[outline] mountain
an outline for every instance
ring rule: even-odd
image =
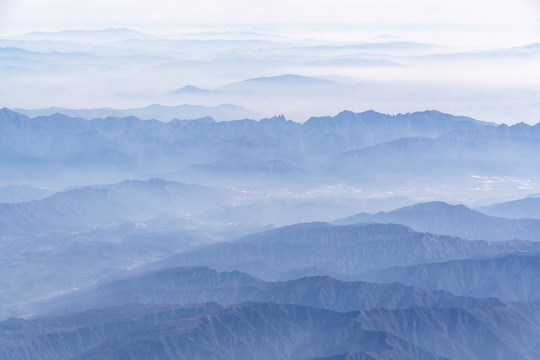
[[[355,274],[370,270],[387,268],[398,265],[407,265],[491,256],[518,251],[538,253],[540,243],[520,241],[499,242],[495,241],[469,241],[461,238],[417,232],[403,225],[385,224],[363,224],[340,226],[323,223],[309,223],[288,226],[247,236],[236,241],[220,243],[194,249],[171,257],[155,264],[161,268],[178,266],[205,265],[219,270],[228,269],[236,269],[266,279],[289,279],[307,275],[328,275],[336,277]]]
[[[42,234],[38,233],[3,235],[1,239],[2,247],[0,254],[0,290],[0,320],[16,316],[28,316],[35,312],[34,303],[40,302],[92,286],[98,283],[124,277],[143,270],[144,265],[200,245],[231,239],[264,229],[255,225],[230,225],[221,227],[210,224],[200,224],[172,215],[141,221],[126,222],[85,230],[80,228],[73,231]]]
[[[529,218],[530,219],[540,219],[540,197],[530,197],[521,199],[475,208],[478,211],[493,216],[517,219]]]
[[[20,57],[18,58],[28,56],[33,54],[33,52],[21,48],[11,47],[0,47],[0,58],[9,58],[13,56]]]
[[[540,238],[540,220],[528,219],[515,220],[490,216],[470,209],[463,205],[452,205],[442,202],[432,202],[428,203],[421,203],[387,212],[381,212],[374,214],[361,213],[333,222],[337,224],[349,224],[370,222],[404,224],[416,230],[463,237],[469,239],[500,240],[511,240],[515,239],[535,241]]]
[[[165,213],[184,214],[203,210],[209,207],[220,205],[222,201],[229,197],[230,192],[197,185],[186,184],[158,179],[152,179],[144,181],[137,181],[131,180],[116,184],[108,185],[79,187],[60,192],[43,199],[12,204],[0,204],[0,234],[34,234],[46,232],[65,231],[80,231],[124,221],[152,218]]]
[[[168,94],[171,95],[201,95],[201,94],[205,95],[209,94],[220,93],[218,92],[219,91],[200,88],[196,86],[192,85],[187,85],[183,87],[173,90]]]
[[[313,118],[303,124],[287,121],[283,116],[257,121],[244,120],[225,122],[212,122],[207,119],[195,121],[172,121],[167,123],[130,117],[122,118],[111,117],[88,120],[55,114],[33,118],[5,109],[0,111],[0,145],[6,147],[1,164],[14,175],[24,163],[28,163],[27,172],[31,172],[38,162],[41,177],[55,169],[69,174],[66,169],[78,168],[77,175],[86,167],[109,169],[122,170],[121,177],[126,178],[126,171],[136,171],[138,175],[154,172],[169,172],[221,160],[229,156],[250,156],[266,161],[281,161],[309,171],[318,168],[326,157],[382,142],[410,136],[439,136],[447,132],[462,129],[473,129],[484,124],[468,118],[456,117],[436,112],[427,112],[392,116],[371,112],[360,113],[342,112],[335,117]],[[182,111],[182,107],[165,107],[156,105],[134,111],[113,110],[66,113],[82,117],[135,114],[141,117],[159,118],[158,113],[167,113],[168,119],[180,116],[173,111]],[[62,109],[48,109],[44,114],[56,113]],[[91,177],[92,171],[88,171],[87,177]],[[224,109],[218,109],[222,115]],[[342,164],[346,168],[351,164]],[[176,165],[172,170],[171,163]]]
[[[0,215],[1,231],[3,235],[20,233],[35,234],[57,230],[71,231],[80,230],[91,226],[109,224],[123,215],[124,209],[112,199],[110,192],[104,189],[82,189],[58,193],[45,199],[13,204],[0,204]]]
[[[459,196],[470,197],[480,189],[487,194],[496,191],[503,191],[507,196],[522,193],[538,168],[532,161],[532,154],[539,150],[540,126],[532,126],[520,123],[515,125],[483,126],[458,129],[433,137],[420,134],[412,134],[407,137],[396,138],[373,144],[368,144],[327,157],[319,169],[320,173],[332,173],[336,178],[365,184],[370,178],[375,188],[380,182],[395,190],[405,191],[411,188],[437,188],[439,192]],[[514,174],[516,178],[512,181],[506,177],[510,174]]]
[[[305,139],[314,137],[322,140],[311,143],[310,151],[317,153],[323,151],[330,155],[336,155],[342,152],[351,151],[403,138],[416,137],[424,137],[433,139],[450,132],[471,130],[493,124],[478,121],[467,117],[453,116],[436,111],[429,111],[392,115],[387,115],[371,111],[356,113],[349,111],[344,111],[333,117],[313,117],[304,123],[305,130],[304,135]]]
[[[518,124],[511,127],[505,125],[495,126],[468,118],[453,116],[434,111],[407,114],[385,115],[370,111],[362,113],[343,112],[333,117],[312,118],[301,124],[279,116],[258,121],[245,120],[214,122],[207,118],[192,121],[176,120],[166,123],[132,117],[85,120],[57,114],[33,119],[6,109],[0,112],[0,168],[6,175],[5,184],[36,179],[29,186],[64,188],[73,184],[115,182],[128,178],[168,177],[171,173],[177,181],[191,182],[192,175],[200,183],[230,187],[240,181],[244,184],[254,183],[283,189],[300,186],[307,191],[314,187],[356,186],[366,198],[383,194],[421,197],[430,188],[445,199],[455,195],[469,200],[489,196],[490,192],[501,190],[510,196],[524,191],[528,179],[536,177],[537,166],[531,160],[538,151],[539,127]],[[259,171],[236,172],[227,177],[197,175],[190,171],[202,166],[227,170],[241,169],[245,166],[248,170],[252,167],[287,173],[307,172],[309,176],[288,178],[276,185],[273,178],[261,179]],[[260,163],[250,165],[250,158]]]
[[[86,30],[65,30],[54,32],[32,32],[17,36],[19,38],[29,40],[38,40],[49,39],[69,41],[87,41],[94,42],[98,39],[106,39],[106,41],[117,41],[127,39],[131,39],[135,38],[140,39],[146,38],[151,40],[154,36],[127,28],[106,28],[108,29]]]
[[[63,114],[72,117],[88,119],[115,117],[125,117],[134,116],[143,119],[148,120],[152,119],[167,122],[176,119],[198,119],[207,117],[211,117],[219,121],[227,121],[253,117],[255,113],[240,106],[229,104],[225,104],[214,106],[192,105],[185,105],[167,106],[158,104],[154,104],[143,108],[123,109],[117,109],[107,108],[76,110],[56,107],[43,109],[25,110],[27,109],[16,109],[17,112],[33,117],[44,116],[50,116],[56,114]]]
[[[167,303],[186,304],[216,302],[223,306],[251,301],[271,301],[280,303],[301,305],[343,312],[376,308],[408,308],[428,306],[443,307],[476,308],[483,309],[495,306],[502,306],[501,302],[496,298],[480,299],[457,297],[444,291],[428,291],[418,288],[408,287],[397,283],[387,284],[378,284],[363,282],[342,282],[327,276],[309,277],[283,282],[266,282],[237,271],[227,272],[218,272],[205,267],[183,267],[154,271],[100,285],[36,304],[34,311],[42,314],[46,312],[62,313],[77,312],[89,309],[123,305],[129,303]]]
[[[419,286],[429,289],[443,289],[457,295],[479,297],[493,296],[509,301],[533,301],[540,300],[540,281],[537,276],[540,272],[540,255],[523,255],[513,254],[501,257],[481,259],[454,260],[442,263],[436,263],[422,264],[404,267],[396,267],[367,273],[354,277],[370,281],[381,282],[398,282],[411,286]]]
[[[300,90],[310,92],[318,90],[325,90],[329,88],[334,88],[341,87],[339,83],[332,81],[309,77],[291,74],[285,74],[283,75],[248,79],[235,83],[224,86],[220,90],[224,91],[243,92],[247,92],[251,93],[256,92],[264,92],[268,91],[271,94],[278,91],[293,92]]]
[[[270,303],[246,303],[223,308],[213,304],[184,306],[176,305],[130,305],[56,317],[30,320],[12,319],[0,323],[0,357],[7,359],[124,359],[228,359],[242,360],[342,358],[403,359],[483,359],[506,358],[521,359],[534,358],[540,346],[539,310],[537,304],[505,306],[479,310],[426,307],[410,309],[376,309],[367,311],[342,313],[302,306]]]

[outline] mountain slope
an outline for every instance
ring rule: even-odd
[[[217,205],[230,196],[230,192],[197,185],[186,184],[158,179],[150,179],[145,181],[137,181],[131,180],[116,184],[108,185],[79,187],[57,193],[44,199],[12,204],[0,204],[0,234],[23,234],[59,231],[79,231],[123,221],[150,218],[167,212],[179,214],[200,210]]]
[[[536,252],[540,249],[540,243],[519,241],[507,242],[469,241],[460,238],[416,232],[402,225],[382,224],[362,224],[342,226],[331,225],[324,223],[309,223],[289,226],[248,236],[233,242],[226,242],[199,248],[174,256],[155,265],[162,268],[184,265],[204,265],[219,269],[236,269],[265,279],[296,278],[306,273],[314,275],[326,274],[336,277],[399,265],[408,265],[447,260],[491,256],[515,251]]]
[[[285,74],[283,75],[248,79],[235,83],[224,86],[220,90],[224,91],[239,92],[247,92],[251,93],[256,92],[262,92],[262,91],[271,93],[279,91],[289,92],[293,92],[301,90],[307,91],[322,90],[330,88],[339,88],[340,84],[332,81],[309,77],[291,74]]]
[[[517,219],[529,218],[530,219],[540,219],[540,197],[527,197],[529,198],[520,199],[487,206],[477,207],[476,210],[489,215],[493,216]]]
[[[335,221],[334,224],[348,224],[368,222],[393,223],[409,226],[416,230],[458,236],[470,239],[501,240],[510,240],[515,239],[536,241],[540,239],[540,220],[527,219],[517,220],[493,217],[470,209],[463,205],[452,205],[441,202],[431,202],[413,205],[388,212],[382,212],[375,214],[359,214]]]
[[[418,286],[429,289],[443,289],[458,295],[478,297],[494,296],[509,301],[527,301],[540,300],[540,281],[537,276],[540,272],[540,255],[508,255],[502,257],[483,259],[453,260],[448,262],[423,264],[404,267],[398,267],[361,274],[357,278],[378,282],[398,282],[412,286]]]
[[[216,302],[222,305],[228,305],[250,301],[270,301],[328,309],[341,312],[376,308],[407,308],[427,306],[471,308],[486,308],[503,305],[498,299],[478,299],[458,297],[444,291],[427,291],[417,288],[407,287],[397,283],[389,284],[377,284],[362,282],[343,282],[327,277],[309,277],[283,282],[265,282],[237,271],[229,272],[218,272],[205,267],[186,267],[154,271],[90,288],[38,304],[36,312],[52,311],[56,313],[77,312],[88,309],[122,305],[128,303],[171,303],[182,304]]]
[[[457,117],[433,111],[391,116],[370,111],[357,114],[347,111],[333,117],[313,118],[302,124],[286,121],[283,116],[259,121],[241,120],[226,122],[214,122],[207,119],[188,121],[175,120],[167,123],[130,117],[110,117],[87,120],[59,114],[31,118],[4,108],[0,112],[0,146],[10,150],[3,153],[7,159],[0,158],[0,164],[8,167],[15,176],[21,170],[21,157],[43,165],[48,172],[40,172],[40,178],[54,170],[83,169],[105,166],[100,172],[113,171],[134,172],[138,175],[154,172],[169,172],[182,170],[190,166],[210,163],[228,156],[251,156],[265,161],[276,160],[309,170],[318,168],[326,157],[380,143],[413,136],[438,137],[450,131],[469,130],[486,127],[487,125],[469,118]],[[123,116],[135,114],[144,117],[145,112],[161,111],[158,106],[131,112],[74,114],[78,116]]]
[[[350,111],[344,111],[333,117],[313,117],[304,123],[305,131],[305,142],[309,137],[324,138],[324,142],[313,142],[312,152],[324,150],[334,154],[349,150],[350,151],[403,138],[414,137],[423,137],[433,139],[447,133],[459,131],[466,131],[494,124],[482,122],[466,117],[452,116],[436,111],[429,111],[392,115],[381,114],[374,111],[368,111],[360,113],[354,113]]]
[[[349,353],[364,356],[368,354],[374,359],[439,359],[443,358],[462,359],[533,359],[540,349],[539,309],[537,304],[517,305],[477,310],[466,310],[457,308],[443,309],[431,307],[392,310],[376,309],[368,311],[341,313],[301,306],[269,303],[246,303],[225,308],[212,304],[193,306],[166,305],[156,306],[131,305],[120,308],[109,308],[59,317],[30,320],[13,319],[0,323],[0,357],[7,359],[93,359],[233,359],[237,360],[304,359],[329,358]]]
[[[240,106],[229,104],[224,104],[216,106],[188,105],[165,106],[165,105],[154,104],[143,108],[123,109],[102,108],[96,109],[71,109],[54,107],[50,108],[30,110],[20,109],[15,110],[30,117],[49,116],[56,114],[61,114],[76,118],[90,119],[114,117],[123,117],[134,116],[146,120],[152,119],[167,122],[176,119],[187,120],[211,117],[219,121],[227,121],[253,117],[256,113]],[[197,89],[191,88],[183,88],[181,93],[197,91]],[[198,89],[200,93],[206,90]]]

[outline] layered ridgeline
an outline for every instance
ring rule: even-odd
[[[223,308],[215,304],[185,306],[177,305],[130,305],[56,317],[31,320],[11,319],[0,323],[0,356],[4,359],[56,359],[214,359],[218,360],[335,359],[525,359],[534,358],[540,350],[540,310],[537,304],[512,305],[474,310],[454,308],[420,307],[409,309],[375,309],[366,311],[342,313],[303,306],[271,303],[246,303]]]
[[[540,300],[540,280],[538,276],[540,272],[540,255],[520,255],[514,254],[500,257],[481,259],[454,260],[440,263],[432,263],[407,266],[400,266],[382,270],[369,272],[355,276],[354,278],[386,283],[398,282],[404,284],[430,289],[443,289],[458,295],[479,297],[494,296],[509,301],[535,301]]]
[[[293,279],[300,276],[324,274],[336,277],[352,275],[371,270],[387,268],[398,265],[409,265],[452,260],[491,257],[515,252],[530,253],[539,253],[540,242],[520,241],[471,241],[457,237],[418,232],[406,226],[393,224],[362,224],[337,226],[325,223],[309,223],[289,226],[250,235],[232,242],[224,242],[193,249],[153,264],[156,267],[173,267],[183,265],[206,265],[220,270],[237,269],[268,280],[283,279]]]
[[[39,173],[42,179],[55,179],[59,168],[64,179],[75,181],[83,175],[87,181],[113,182],[120,177],[131,178],[152,172],[170,173],[196,167],[190,171],[219,171],[224,168],[220,161],[230,162],[231,156],[246,156],[267,165],[255,165],[268,173],[276,167],[267,161],[277,161],[278,175],[300,176],[307,171],[326,178],[328,166],[334,167],[333,175],[348,177],[365,176],[365,171],[350,174],[360,166],[372,171],[378,170],[366,163],[362,165],[362,154],[356,154],[349,160],[348,152],[362,149],[374,163],[389,157],[419,159],[412,155],[431,156],[441,155],[440,161],[458,161],[466,153],[471,156],[457,167],[469,166],[474,159],[485,161],[485,167],[479,167],[496,173],[502,160],[506,164],[511,156],[507,153],[494,152],[502,143],[517,151],[533,151],[537,128],[524,125],[509,127],[502,125],[498,127],[468,118],[452,116],[434,111],[390,116],[370,111],[362,113],[343,112],[334,117],[313,118],[302,124],[293,122],[280,117],[258,121],[248,120],[217,122],[207,119],[188,121],[176,120],[166,123],[153,120],[143,120],[133,117],[86,120],[58,114],[33,118],[5,109],[0,111],[0,144],[2,148],[1,167],[9,172],[12,181]],[[431,151],[427,154],[414,154],[417,148],[385,145],[375,152],[371,147],[407,138],[406,142],[422,141],[439,144],[444,149],[449,147],[446,155]],[[498,168],[489,167],[498,161]],[[523,155],[517,162],[526,161]],[[456,147],[461,149],[458,155],[455,151]],[[99,169],[99,173],[89,171]]]
[[[333,224],[350,224],[370,222],[404,224],[416,230],[421,231],[458,236],[470,239],[501,240],[511,240],[515,239],[535,241],[540,240],[540,219],[510,219],[492,216],[470,209],[463,205],[452,205],[442,202],[431,202],[413,205],[386,212],[381,212],[374,214],[362,213],[334,221]]]
[[[100,108],[96,109],[70,109],[54,107],[44,109],[30,110],[16,109],[15,111],[30,117],[49,116],[57,114],[61,114],[76,118],[92,119],[99,118],[118,117],[116,118],[134,116],[144,120],[157,120],[167,122],[173,119],[201,119],[201,121],[209,117],[218,121],[227,121],[254,117],[256,113],[240,106],[231,104],[226,104],[215,106],[189,105],[186,104],[173,106],[169,106],[154,104],[147,107],[127,109]],[[204,92],[205,90],[191,86],[187,86],[182,89],[178,89],[177,94],[198,92]]]
[[[429,291],[396,283],[386,284],[338,281],[326,276],[275,282],[264,281],[236,271],[219,272],[203,266],[152,271],[115,281],[46,301],[34,302],[27,311],[64,313],[97,307],[135,302],[206,303],[197,305],[129,305],[32,320],[12,319],[0,323],[0,357],[8,359],[106,359],[115,358],[138,359],[345,359],[351,358],[382,359],[451,359],[532,358],[540,349],[540,309],[536,303],[506,304],[495,298],[483,299],[456,296],[444,291]],[[476,264],[493,260],[484,257],[515,252],[539,253],[539,243],[522,241],[470,241],[454,237],[420,233],[402,225],[366,224],[339,226],[321,223],[295,225],[248,236],[237,241],[206,246],[169,258],[166,263],[211,263],[233,268],[246,267],[273,277],[292,277],[299,273],[319,272],[336,273],[349,277],[362,270],[456,258],[486,258],[469,261]],[[527,262],[500,268],[501,285],[527,268]],[[479,285],[490,269],[489,265],[484,271],[465,279]],[[206,301],[216,301],[225,305],[246,301],[264,301],[223,307]]]
[[[26,202],[6,204],[0,203],[0,234],[36,233],[80,230],[97,227],[124,221],[148,219],[163,214],[173,213],[178,216],[188,216],[196,220],[205,221],[209,219],[225,223],[242,219],[256,220],[257,216],[249,213],[256,210],[261,221],[280,218],[264,213],[277,209],[286,212],[283,216],[290,215],[293,210],[306,212],[323,211],[319,207],[326,206],[329,213],[334,213],[333,209],[328,209],[332,203],[309,204],[305,199],[301,202],[270,201],[258,199],[250,203],[245,194],[234,189],[223,189],[154,178],[142,181],[130,180],[115,184],[77,187],[62,191],[43,199]],[[375,214],[363,213],[333,221],[336,225],[362,223],[388,223],[403,224],[419,231],[459,236],[469,239],[504,240],[518,239],[535,241],[540,238],[540,220],[532,219],[512,219],[490,216],[462,205],[452,205],[441,202],[432,202],[413,205],[386,212],[380,212]],[[478,209],[485,212],[508,205],[517,209],[522,202],[527,202],[531,206],[520,208],[523,215],[534,210],[538,199],[531,198]],[[407,202],[411,200],[387,198],[380,201],[378,206],[388,206],[394,202]],[[373,206],[376,201],[358,200],[356,206]],[[341,206],[346,209],[354,202],[350,201]],[[243,201],[243,205],[229,205],[235,202]],[[338,203],[334,201],[333,206],[337,207]],[[506,214],[511,216],[511,210]]]
[[[178,217],[183,217],[231,202],[235,195],[234,191],[226,189],[212,188],[199,185],[181,183],[156,178],[143,181],[130,180],[115,184],[78,187],[59,192],[43,199],[26,202],[8,204],[0,202],[0,235],[29,234],[38,234],[54,232],[79,231],[108,226],[123,222],[151,219],[163,214],[172,214]]]
[[[0,295],[3,304],[0,319],[12,316],[25,316],[36,311],[33,304],[79,289],[85,289],[99,281],[125,276],[127,271],[143,271],[147,269],[174,268],[180,266],[208,266],[220,270],[239,270],[266,280],[290,280],[313,275],[328,275],[342,280],[365,279],[357,274],[399,266],[404,266],[463,259],[482,259],[515,253],[530,254],[540,253],[540,242],[516,241],[470,241],[460,238],[418,232],[402,225],[384,224],[363,224],[339,226],[322,223],[299,224],[243,237],[238,240],[200,246],[223,238],[225,229],[215,232],[182,229],[194,225],[178,224],[178,219],[171,220],[176,227],[158,219],[153,221],[130,223],[74,233],[54,233],[32,237],[5,238],[2,256],[2,287],[7,290]],[[255,228],[240,229],[236,231],[254,231]],[[488,291],[481,296],[493,296]],[[141,301],[154,301],[150,297]]]
[[[528,198],[521,199],[479,207],[475,209],[489,215],[510,218],[520,219],[527,218],[540,219],[540,194],[531,194]]]
[[[273,301],[279,303],[302,305],[343,312],[376,308],[386,308],[390,309],[432,306],[444,308],[456,307],[470,309],[503,306],[502,302],[495,298],[477,299],[469,297],[459,297],[445,291],[432,291],[402,285],[398,283],[380,284],[356,281],[352,282],[342,282],[327,276],[306,277],[290,281],[276,282],[267,282],[237,271],[220,272],[204,267],[183,267],[149,272],[99,285],[85,290],[77,291],[67,295],[32,304],[35,315],[50,313],[61,314],[111,306],[118,306],[129,303],[186,304],[216,302],[223,306],[251,301]]]
[[[237,192],[229,189],[214,188],[159,179],[151,179],[144,181],[125,181],[117,184],[79,187],[66,190],[43,199],[20,203],[0,203],[0,271],[3,275],[0,279],[0,318],[25,315],[25,303],[71,291],[76,288],[88,286],[102,279],[125,275],[127,271],[169,255],[199,245],[237,237],[267,228],[257,225],[209,224],[189,219],[192,214],[233,201]]]

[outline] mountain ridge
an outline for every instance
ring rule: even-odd
[[[486,257],[515,251],[538,252],[540,243],[523,241],[470,241],[456,237],[417,232],[403,225],[387,224],[362,224],[338,226],[319,222],[292,225],[247,236],[232,242],[224,242],[194,249],[171,257],[155,264],[160,267],[204,265],[220,270],[239,270],[266,280],[279,280],[290,279],[286,273],[293,272],[296,278],[305,270],[318,269],[313,275],[329,275],[336,277],[357,274],[365,271],[386,268],[397,265],[407,265],[456,259]],[[409,253],[408,257],[403,257],[404,252]]]
[[[0,354],[5,357],[14,354],[20,355],[19,360],[34,359],[36,354],[41,354],[41,359],[97,359],[114,358],[137,359],[149,358],[170,359],[189,359],[200,358],[221,360],[230,359],[286,360],[336,356],[346,353],[369,353],[376,359],[398,358],[403,359],[439,359],[443,358],[484,360],[498,358],[526,359],[536,354],[540,345],[539,313],[538,304],[523,304],[485,310],[443,309],[432,307],[390,310],[384,309],[342,313],[308,307],[268,302],[257,303],[250,302],[223,308],[216,304],[206,304],[191,306],[167,305],[130,305],[119,308],[108,308],[58,317],[29,320],[13,319],[0,323]],[[82,333],[86,341],[80,341]]]
[[[397,309],[427,306],[444,307],[457,307],[469,309],[483,309],[505,305],[497,299],[486,297],[482,299],[457,297],[445,291],[426,291],[420,288],[407,287],[397,283],[387,284],[379,284],[356,281],[343,282],[327,276],[316,276],[278,282],[267,282],[238,271],[220,272],[203,266],[199,267],[186,267],[158,270],[135,275],[55,298],[36,304],[35,314],[62,314],[98,308],[117,306],[127,303],[164,304],[168,303],[185,304],[215,302],[223,306],[247,302],[271,301],[282,304],[292,304],[343,312],[381,308]]]
[[[516,239],[533,241],[540,239],[540,220],[528,219],[510,219],[493,217],[471,209],[462,204],[452,205],[439,201],[425,203],[420,203],[391,211],[371,214],[362,213],[334,221],[333,224],[348,224],[358,222],[375,222],[404,224],[417,230],[463,237],[473,240],[477,239],[492,240],[511,240]]]

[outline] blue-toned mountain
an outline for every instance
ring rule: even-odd
[[[443,289],[458,295],[480,297],[494,296],[509,301],[533,301],[540,300],[540,281],[537,275],[540,273],[540,255],[524,254],[526,255],[513,254],[500,257],[490,258],[454,260],[446,262],[422,264],[404,267],[400,266],[378,271],[370,272],[354,277],[366,280],[378,282],[398,282],[412,286],[418,286],[430,289]]]
[[[442,202],[432,202],[428,203],[421,203],[387,212],[381,212],[374,214],[361,213],[333,222],[337,224],[349,224],[370,222],[402,224],[411,227],[415,230],[463,237],[469,239],[502,240],[511,240],[515,239],[535,241],[540,240],[540,220],[532,219],[510,219],[491,216],[471,209],[463,205],[452,205]]]
[[[337,277],[355,274],[370,270],[381,269],[399,265],[409,265],[452,260],[493,256],[519,251],[533,253],[539,252],[540,242],[516,241],[469,241],[462,238],[418,232],[402,225],[388,224],[362,224],[337,226],[325,223],[307,223],[288,226],[247,236],[236,241],[219,243],[191,250],[164,260],[155,266],[168,267],[191,265],[204,265],[219,269],[236,269],[266,279],[290,279],[305,275],[319,275],[324,274]]]
[[[58,317],[29,320],[11,319],[0,323],[0,357],[7,359],[124,359],[195,359],[274,360],[330,358],[350,353],[361,358],[368,355],[375,359],[489,359],[500,358],[526,359],[535,357],[540,347],[539,309],[537,304],[525,304],[474,310],[429,307],[390,310],[386,309],[342,313],[302,306],[270,303],[246,303],[223,308],[213,304],[191,306],[169,305],[131,305],[118,308],[108,308]]]
[[[266,282],[237,271],[227,272],[220,272],[204,267],[184,267],[154,271],[136,275],[83,290],[35,304],[33,311],[38,314],[50,313],[61,314],[111,306],[118,306],[128,303],[169,303],[184,304],[216,302],[223,306],[251,301],[272,301],[280,303],[301,305],[343,312],[379,308],[409,308],[431,306],[446,308],[451,307],[484,309],[504,305],[497,298],[479,299],[455,296],[445,291],[428,291],[395,283],[389,284],[379,284],[356,281],[352,282],[342,282],[327,276],[309,277],[280,282]]]

